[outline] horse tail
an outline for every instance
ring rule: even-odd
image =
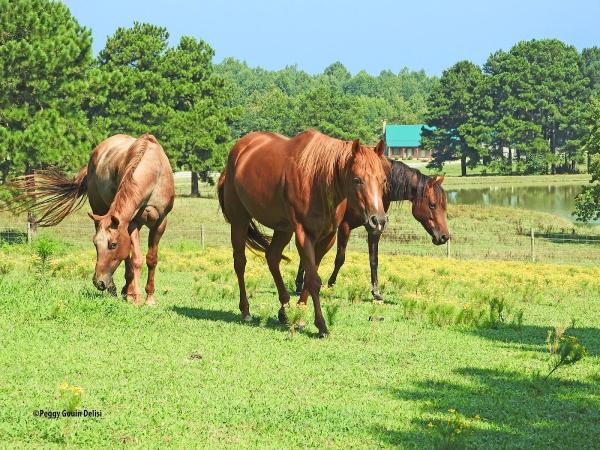
[[[87,189],[88,169],[85,165],[73,179],[67,178],[63,172],[56,168],[36,171],[32,174],[15,178],[9,185],[21,193],[9,201],[8,201],[4,210],[9,210],[15,214],[30,212],[41,217],[36,222],[37,226],[46,227],[57,225],[69,214],[77,210],[82,206],[87,195]]]
[[[251,219],[248,227],[246,241],[246,246],[255,253],[259,254],[263,253],[264,254],[271,243],[271,237],[261,232],[256,222]],[[230,220],[225,213],[224,202],[224,186],[227,174],[227,168],[225,168],[219,178],[217,185],[219,203],[225,219],[228,223]],[[282,254],[282,259],[285,261],[291,261],[288,257]]]
[[[229,223],[229,218],[226,216],[224,206],[224,186],[226,178],[227,171],[226,167],[221,174],[218,181],[217,186],[217,191],[219,203],[221,210],[226,221]]]

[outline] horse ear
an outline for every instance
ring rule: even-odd
[[[360,149],[361,146],[360,143],[359,139],[355,139],[352,144],[352,150],[353,154],[357,153]]]
[[[440,185],[443,183],[445,176],[445,174],[441,174],[443,175],[436,175],[434,178],[433,183],[436,184]]]
[[[381,157],[383,155],[385,147],[384,141],[382,140],[381,139],[375,148],[375,153],[376,151],[377,155]]]
[[[100,221],[102,217],[98,215],[96,215],[92,213],[88,212],[88,216],[96,223]]]
[[[437,185],[441,185],[441,184],[444,180],[444,175],[434,175],[429,179],[427,183],[431,186]]]
[[[116,229],[118,228],[120,222],[118,218],[116,216],[112,215],[111,216],[111,228]]]

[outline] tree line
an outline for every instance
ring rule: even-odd
[[[440,78],[405,69],[397,73],[386,70],[375,76],[363,71],[353,75],[338,61],[318,74],[309,74],[294,65],[272,71],[253,67],[230,57],[215,65],[213,48],[205,41],[184,35],[174,47],[169,44],[169,33],[164,27],[143,23],[115,30],[97,56],[93,57],[91,31],[80,25],[63,3],[46,0],[0,0],[0,180],[54,164],[73,171],[85,164],[91,148],[107,136],[121,132],[136,136],[150,131],[161,141],[175,169],[192,171],[193,189],[197,194],[197,182],[223,167],[228,149],[236,139],[250,131],[265,130],[292,135],[311,127],[341,139],[355,139],[374,144],[381,136],[383,123],[427,123],[432,128],[423,131],[423,145],[433,150],[432,166],[441,169],[448,161],[460,159],[463,176],[471,168],[482,164],[492,173],[552,173],[573,171],[588,157],[591,169],[599,146],[600,47],[580,51],[555,39],[523,41],[509,50],[493,52],[483,66],[462,60],[443,72]]]
[[[383,119],[411,122],[423,120],[427,98],[436,80],[421,72],[402,71],[398,75],[388,71],[374,77],[362,71],[353,77],[341,63],[334,63],[321,74],[311,75],[293,66],[276,71],[248,67],[245,63],[230,58],[217,65],[213,63],[214,51],[208,43],[189,36],[183,36],[175,46],[169,46],[169,34],[166,28],[146,23],[135,23],[131,28],[118,28],[95,58],[92,54],[91,31],[79,24],[64,4],[48,0],[0,0],[0,180],[52,165],[74,171],[86,163],[90,150],[105,137],[119,132],[136,136],[148,132],[154,133],[163,145],[175,169],[192,171],[193,193],[197,193],[198,178],[210,179],[210,172],[222,170],[227,152],[235,139],[250,131],[267,130],[293,135],[311,126],[333,136],[346,139],[358,137],[367,143],[379,139]]]
[[[556,39],[521,41],[508,51],[500,50],[492,54],[482,67],[468,61],[461,61],[444,71],[428,100],[426,122],[434,128],[423,132],[425,146],[434,150],[433,167],[441,167],[449,160],[460,159],[462,176],[467,174],[467,169],[482,164],[496,173],[552,173],[576,171],[576,164],[583,162],[593,151],[585,144],[589,139],[593,118],[590,107],[593,98],[600,93],[600,47],[585,49],[580,53],[575,48]]]

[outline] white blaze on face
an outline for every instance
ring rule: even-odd
[[[372,180],[371,185],[371,189],[373,197],[372,203],[373,207],[373,211],[376,215],[380,209],[380,205],[381,199],[378,195],[377,191],[377,180]],[[382,231],[383,227],[381,223],[378,223],[377,228],[378,231]]]

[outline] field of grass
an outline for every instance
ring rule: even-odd
[[[310,306],[305,330],[293,333],[277,322],[277,295],[266,265],[259,257],[249,257],[248,276],[253,323],[242,323],[237,306],[237,291],[229,249],[200,249],[198,245],[183,242],[167,244],[161,250],[157,276],[157,308],[138,308],[94,290],[91,280],[95,254],[92,246],[58,241],[48,263],[41,265],[35,246],[15,245],[0,248],[0,447],[75,447],[330,448],[443,448],[445,438],[459,448],[593,448],[600,437],[600,269],[595,267],[563,266],[509,262],[481,262],[384,254],[380,259],[381,285],[387,303],[379,305],[370,304],[367,257],[352,251],[334,289],[323,290],[323,302],[331,333],[329,339],[317,340]],[[566,334],[576,336],[590,353],[581,362],[557,370],[546,382],[539,379],[548,372],[547,330],[570,325]],[[101,418],[34,418],[34,410],[64,410],[66,400],[59,392],[64,383],[81,388],[79,409],[101,411]],[[292,253],[293,261],[282,268],[290,286],[298,260]],[[321,274],[331,271],[333,255],[327,255]],[[114,279],[122,280],[122,267]]]

